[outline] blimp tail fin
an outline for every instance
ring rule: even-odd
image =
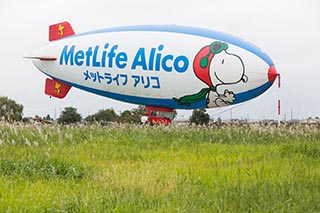
[[[70,36],[75,34],[71,25],[69,22],[63,22],[55,24],[49,26],[49,41],[59,40],[59,39]]]
[[[57,80],[47,78],[45,84],[45,94],[47,94],[47,95],[62,99],[63,98],[65,97],[71,88],[71,86]]]

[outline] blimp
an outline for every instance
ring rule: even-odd
[[[172,25],[154,25],[115,27],[76,34],[68,21],[49,26],[49,43],[26,58],[31,58],[36,68],[49,77],[45,80],[45,94],[58,98],[64,98],[72,87],[120,101],[146,106],[146,118],[151,122],[171,122],[173,109],[190,109],[223,107],[241,103],[259,96],[271,87],[278,75],[272,59],[264,52],[253,44],[237,37],[213,30],[192,27]]]

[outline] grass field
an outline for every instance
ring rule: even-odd
[[[155,126],[122,125],[96,126],[56,126],[0,124],[0,212],[207,212],[320,212],[320,130],[316,127],[276,128],[251,125],[242,127],[228,126],[220,128]]]

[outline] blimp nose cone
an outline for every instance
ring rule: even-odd
[[[272,65],[268,70],[268,78],[269,82],[273,83],[275,80],[278,74],[276,70],[274,65]]]

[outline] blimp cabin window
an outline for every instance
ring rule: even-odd
[[[155,111],[151,111],[150,114],[151,116],[155,116],[165,118],[171,119],[171,121],[174,117],[174,113],[173,112],[169,112]]]

